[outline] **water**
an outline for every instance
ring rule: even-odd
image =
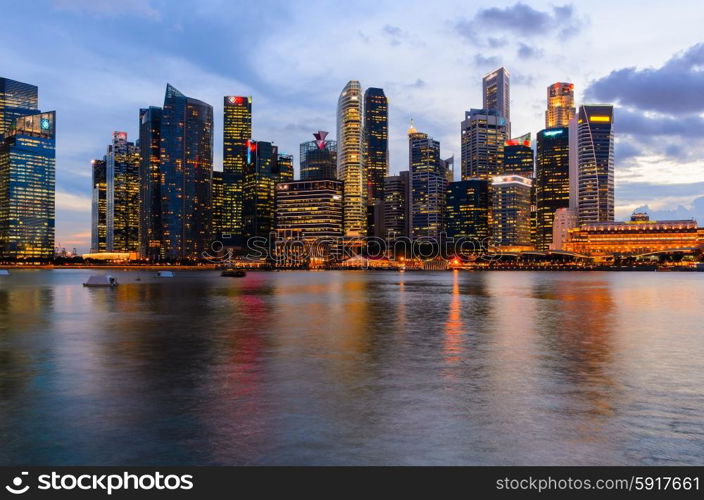
[[[217,272],[177,272],[174,279],[156,279],[151,272],[115,272],[121,284],[117,289],[87,289],[80,286],[94,270],[16,271],[0,280],[0,464],[605,464],[700,464],[704,462],[704,274],[694,273],[567,273],[495,272],[476,273],[308,272],[250,273],[243,279],[221,278]]]

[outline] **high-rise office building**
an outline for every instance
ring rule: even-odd
[[[498,112],[498,115],[504,118],[506,123],[506,137],[511,137],[510,116],[510,73],[504,66],[491,72],[484,76],[482,81],[483,101],[483,108],[487,110],[494,110]]]
[[[354,80],[347,83],[339,97],[337,111],[337,169],[338,179],[344,182],[344,217],[345,235],[350,236],[365,236],[367,229],[367,184],[363,159],[363,98],[360,83]]]
[[[530,178],[534,178],[534,154],[531,143],[531,134],[527,133],[517,138],[507,140],[504,144],[504,151],[502,171],[502,175],[507,175],[512,174]]]
[[[223,161],[223,181],[224,197],[223,212],[221,224],[221,234],[216,236],[226,245],[231,246],[243,245],[243,195],[244,174],[247,162],[248,154],[247,143],[252,139],[252,96],[224,96]]]
[[[275,228],[275,208],[276,184],[283,182],[290,182],[293,178],[292,156],[288,155],[279,155],[277,146],[270,142],[260,141],[249,141],[248,146],[248,160],[245,167],[244,178],[243,218],[245,239],[257,236],[268,238],[270,234]]]
[[[504,145],[508,135],[508,129],[506,120],[497,110],[473,109],[465,113],[465,119],[461,124],[461,173],[462,179],[482,178],[487,179],[502,173],[503,169]]]
[[[492,242],[495,246],[506,247],[531,247],[530,222],[531,188],[532,183],[531,179],[513,175],[507,176],[499,176],[492,178],[492,212],[491,216]]]
[[[476,240],[482,240],[489,235],[489,181],[484,179],[469,179],[449,183],[447,191],[446,204],[446,220],[445,224],[448,237],[453,238],[466,238]]]
[[[276,185],[276,228],[279,235],[285,238],[291,238],[311,241],[321,238],[342,237],[343,233],[343,186],[341,181],[329,179],[325,180],[304,180],[283,182]]]
[[[4,78],[0,78],[0,143],[2,143],[4,137],[9,134],[15,121],[19,117],[38,113],[38,87],[33,85]]]
[[[578,150],[577,155],[578,185],[578,221],[580,225],[599,222],[609,222],[614,220],[614,144],[613,121],[613,105],[583,105],[579,107],[577,131]]]
[[[569,166],[569,136],[567,126],[541,130],[537,138],[537,173],[535,185],[536,210],[535,242],[537,250],[548,250],[552,243],[554,218],[557,209],[569,208],[570,189]]]
[[[122,252],[137,252],[139,248],[139,241],[138,237],[140,216],[140,152],[135,145],[127,140],[127,133],[116,131],[105,155],[107,187],[107,211],[106,215],[107,231],[107,251]]]
[[[571,119],[575,116],[574,95],[574,83],[557,82],[547,87],[547,109],[545,115],[545,127],[548,129],[559,127],[567,127]]]
[[[446,166],[440,155],[440,143],[424,133],[418,132],[412,124],[408,131],[409,141],[409,167],[411,179],[411,234],[413,238],[425,237],[438,239],[443,229],[447,180],[446,173]]]
[[[300,146],[300,176],[301,180],[312,180],[337,179],[337,142],[333,140],[327,140],[328,131],[319,131],[314,134],[315,140],[302,143]]]
[[[213,170],[212,187],[212,233],[215,239],[222,233],[222,228],[224,208],[224,175],[222,171],[217,171]]]
[[[161,155],[161,126],[163,110],[159,107],[140,108],[139,142],[140,154],[139,179],[140,187],[139,212],[139,256],[152,261],[156,261],[164,257],[162,253],[162,242],[163,236],[161,214],[161,184],[162,180]]]
[[[107,252],[107,183],[106,160],[94,159],[92,162],[92,195],[91,218],[91,253]]]
[[[384,198],[383,206],[384,208],[384,236],[392,235],[397,237],[410,235],[409,228],[410,212],[409,203],[411,198],[410,187],[410,178],[409,171],[401,171],[398,175],[385,177]]]
[[[8,112],[13,116],[9,129],[0,145],[0,259],[50,260],[53,256],[55,232],[55,112],[41,112],[34,110],[28,115],[19,115],[16,109]]]
[[[365,176],[367,185],[367,234],[379,237],[383,236],[383,199],[384,179],[388,173],[389,154],[388,149],[388,101],[382,88],[368,88],[364,95],[364,124],[363,147]]]
[[[164,253],[167,259],[180,260],[200,259],[203,252],[211,246],[211,225],[213,141],[213,107],[201,101],[186,96],[172,86],[167,85],[163,109],[161,133],[162,183],[161,189],[162,201],[161,215],[163,231]]]

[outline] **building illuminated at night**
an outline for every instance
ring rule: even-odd
[[[398,175],[385,177],[384,200],[384,229],[385,235],[404,236],[408,237],[411,234],[409,229],[411,192],[410,175],[409,171],[401,171]]]
[[[613,120],[613,105],[581,105],[579,109],[577,120],[577,141],[578,147],[577,156],[578,194],[577,207],[578,221],[580,225],[598,222],[609,222],[614,220],[614,143]]]
[[[565,250],[598,258],[602,258],[617,255],[637,255],[676,250],[692,250],[704,245],[704,232],[694,220],[652,221],[635,213],[630,222],[600,222],[586,224],[570,230],[568,240],[564,246]]]
[[[224,200],[220,234],[216,236],[226,245],[241,245],[244,228],[243,216],[244,196],[243,192],[244,178],[248,155],[247,143],[252,139],[252,96],[224,96],[223,158],[223,178]]]
[[[388,175],[389,161],[388,136],[388,100],[382,88],[367,88],[364,94],[364,122],[363,147],[365,175],[367,186],[367,231],[369,235],[382,236],[380,230],[383,225],[383,202],[384,178]]]
[[[186,96],[172,86],[167,85],[163,109],[161,132],[162,183],[161,188],[162,204],[161,208],[164,254],[168,260],[187,260],[200,259],[204,251],[210,248],[211,240],[211,225],[213,141],[213,108],[208,104],[196,99]]]
[[[212,231],[215,238],[222,233],[222,226],[224,202],[224,175],[222,171],[217,171],[213,170],[212,187]]]
[[[575,116],[574,93],[574,84],[563,82],[557,82],[547,87],[547,109],[545,115],[545,125],[546,129],[558,127],[567,127],[570,120]]]
[[[537,250],[548,250],[552,242],[554,217],[557,210],[564,208],[569,208],[570,196],[569,157],[569,136],[567,126],[541,130],[537,136],[537,161],[535,187],[536,219],[535,242]]]
[[[52,259],[54,252],[55,222],[55,157],[56,133],[55,112],[45,112],[33,111],[32,114],[21,116],[15,115],[9,130],[0,144],[0,258],[42,261]]]
[[[38,86],[16,81],[6,78],[0,78],[0,145],[5,136],[9,134],[17,118],[38,112]]]
[[[491,72],[484,76],[482,82],[483,104],[483,109],[496,111],[499,115],[505,119],[506,127],[506,137],[511,137],[510,114],[510,73],[504,66]]]
[[[489,181],[482,179],[470,179],[449,183],[447,191],[445,226],[448,237],[453,238],[461,237],[481,240],[489,236]]]
[[[163,110],[159,107],[140,108],[139,146],[140,152],[139,180],[140,184],[139,211],[139,255],[152,261],[156,261],[163,257],[162,250],[162,242],[163,236],[161,214],[161,126]]]
[[[284,237],[305,240],[313,240],[326,237],[332,237],[339,238],[343,236],[343,186],[341,181],[333,180],[301,180],[279,183],[276,187],[276,228],[279,235]]]
[[[531,134],[527,133],[517,138],[506,140],[504,144],[504,151],[502,171],[502,175],[519,175],[523,177],[534,178],[534,153],[531,144]]]
[[[412,124],[408,131],[409,143],[409,164],[411,187],[411,237],[416,238],[424,237],[438,239],[443,229],[443,217],[445,209],[445,202],[447,182],[445,162],[440,158],[440,143],[422,132],[418,132]]]
[[[107,188],[107,201],[106,218],[107,230],[106,243],[107,251],[114,252],[137,252],[139,247],[139,229],[140,213],[139,209],[140,183],[140,152],[137,146],[127,140],[127,133],[116,131],[105,155]]]
[[[492,194],[491,231],[493,245],[501,247],[531,247],[530,219],[531,197],[531,191],[532,183],[531,179],[514,175],[492,177]]]
[[[344,182],[344,223],[346,236],[365,236],[367,232],[367,183],[363,161],[363,99],[361,85],[357,80],[347,82],[339,97],[337,109],[337,177]]]
[[[337,179],[337,142],[333,140],[327,140],[328,131],[319,131],[314,134],[315,140],[306,142],[300,144],[300,174],[301,180],[312,180]]]
[[[106,164],[105,160],[94,159],[92,162],[92,194],[91,217],[91,252],[97,253],[107,251],[107,181]]]
[[[461,179],[481,178],[486,180],[503,172],[504,145],[508,135],[507,121],[498,110],[472,109],[465,113],[465,120],[461,122]]]

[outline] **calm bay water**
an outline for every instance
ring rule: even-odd
[[[82,288],[90,270],[14,271],[0,282],[0,464],[671,464],[704,464],[704,273],[566,273],[498,272],[473,273],[305,272],[251,273],[240,279],[221,278],[217,272],[176,272],[175,279],[156,279],[151,272],[114,272],[121,285],[115,290]]]

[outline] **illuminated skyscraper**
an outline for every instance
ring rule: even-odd
[[[382,88],[368,88],[364,95],[364,130],[363,145],[365,174],[367,185],[367,230],[369,235],[382,236],[383,216],[383,201],[384,179],[388,173],[388,163],[389,159],[388,146],[388,101]]]
[[[505,119],[506,127],[506,137],[511,137],[510,116],[510,73],[505,67],[501,67],[484,76],[482,81],[483,93],[483,108],[487,110],[493,110]]]
[[[215,236],[226,245],[241,245],[243,233],[243,191],[244,173],[247,162],[247,143],[252,139],[252,97],[238,96],[225,96],[224,101],[223,165],[223,183],[224,195],[223,212],[221,226],[221,234]]]
[[[392,234],[396,236],[409,236],[410,232],[409,230],[410,210],[409,203],[411,199],[409,171],[401,171],[398,175],[385,177],[384,197],[384,236]]]
[[[319,131],[313,134],[316,140],[305,142],[300,145],[300,174],[301,180],[312,180],[337,179],[337,142],[333,140],[325,140],[329,132],[323,131]]]
[[[468,179],[477,178],[488,179],[501,173],[503,168],[504,145],[508,135],[507,121],[497,110],[473,109],[465,113],[465,119],[461,124],[461,173],[462,179]]]
[[[294,164],[293,155],[279,153],[277,159],[277,167],[278,171],[277,182],[290,182],[294,180]]]
[[[547,88],[547,108],[545,116],[546,129],[560,127],[567,127],[571,118],[575,117],[574,94],[574,84],[562,82],[558,82],[551,85]]]
[[[514,174],[529,178],[534,178],[534,153],[531,144],[531,134],[527,133],[520,137],[505,141],[504,146],[504,153],[502,171],[502,175]]]
[[[577,133],[578,150],[577,155],[578,185],[578,221],[580,225],[598,222],[611,222],[614,218],[614,145],[613,122],[613,105],[583,105],[579,107]]]
[[[0,144],[0,258],[6,259],[47,260],[53,258],[55,229],[55,111],[42,113],[35,110],[33,114],[21,116],[14,113],[10,129]]]
[[[162,183],[161,189],[162,201],[161,217],[163,230],[164,252],[167,259],[180,260],[201,258],[203,252],[211,246],[211,217],[212,191],[211,193],[213,150],[213,108],[208,104],[186,96],[170,85],[167,85],[163,110],[161,133]]]
[[[92,184],[91,231],[91,253],[104,252],[107,250],[107,179],[106,164],[105,160],[94,159],[92,162]]]
[[[358,81],[353,80],[347,83],[339,97],[337,111],[337,169],[338,179],[344,181],[344,223],[346,236],[366,236],[367,224],[367,185],[363,160],[363,105],[361,87]]]
[[[19,117],[38,113],[38,87],[30,84],[20,82],[5,78],[0,78],[0,143],[2,143],[4,137],[9,134],[15,120]]]
[[[162,250],[161,187],[161,126],[163,110],[159,107],[152,107],[140,109],[140,122],[139,137],[140,159],[139,175],[140,181],[140,199],[139,208],[140,212],[139,231],[139,255],[151,261],[156,261],[163,257]]]
[[[491,217],[492,241],[494,245],[506,247],[527,247],[531,245],[530,224],[531,180],[520,176],[509,175],[507,176],[499,176],[492,178],[492,212]]]
[[[292,238],[304,240],[315,240],[319,238],[336,237],[342,237],[343,233],[342,181],[328,179],[326,180],[304,180],[283,182],[276,185],[276,230],[283,238]]]
[[[127,132],[114,132],[112,141],[105,156],[106,166],[107,192],[107,212],[106,216],[107,230],[106,243],[108,252],[137,252],[139,247],[138,241],[140,208],[139,200],[140,188],[140,152],[134,144],[127,141]]]
[[[224,176],[223,172],[213,170],[212,187],[212,229],[213,235],[219,235],[222,231],[222,225],[224,201]]]
[[[537,250],[548,250],[552,244],[554,217],[557,210],[569,207],[570,191],[569,166],[569,140],[567,127],[559,127],[539,131],[537,141],[537,173],[535,189],[536,203],[536,220],[535,241]]]
[[[449,238],[467,238],[481,241],[489,235],[489,181],[482,179],[469,179],[449,183],[447,191],[446,231]]]
[[[424,133],[418,132],[412,124],[408,131],[409,141],[409,167],[411,179],[411,234],[413,238],[425,237],[438,239],[443,229],[443,218],[445,207],[446,189],[447,185],[446,166],[440,155],[440,143]]]

